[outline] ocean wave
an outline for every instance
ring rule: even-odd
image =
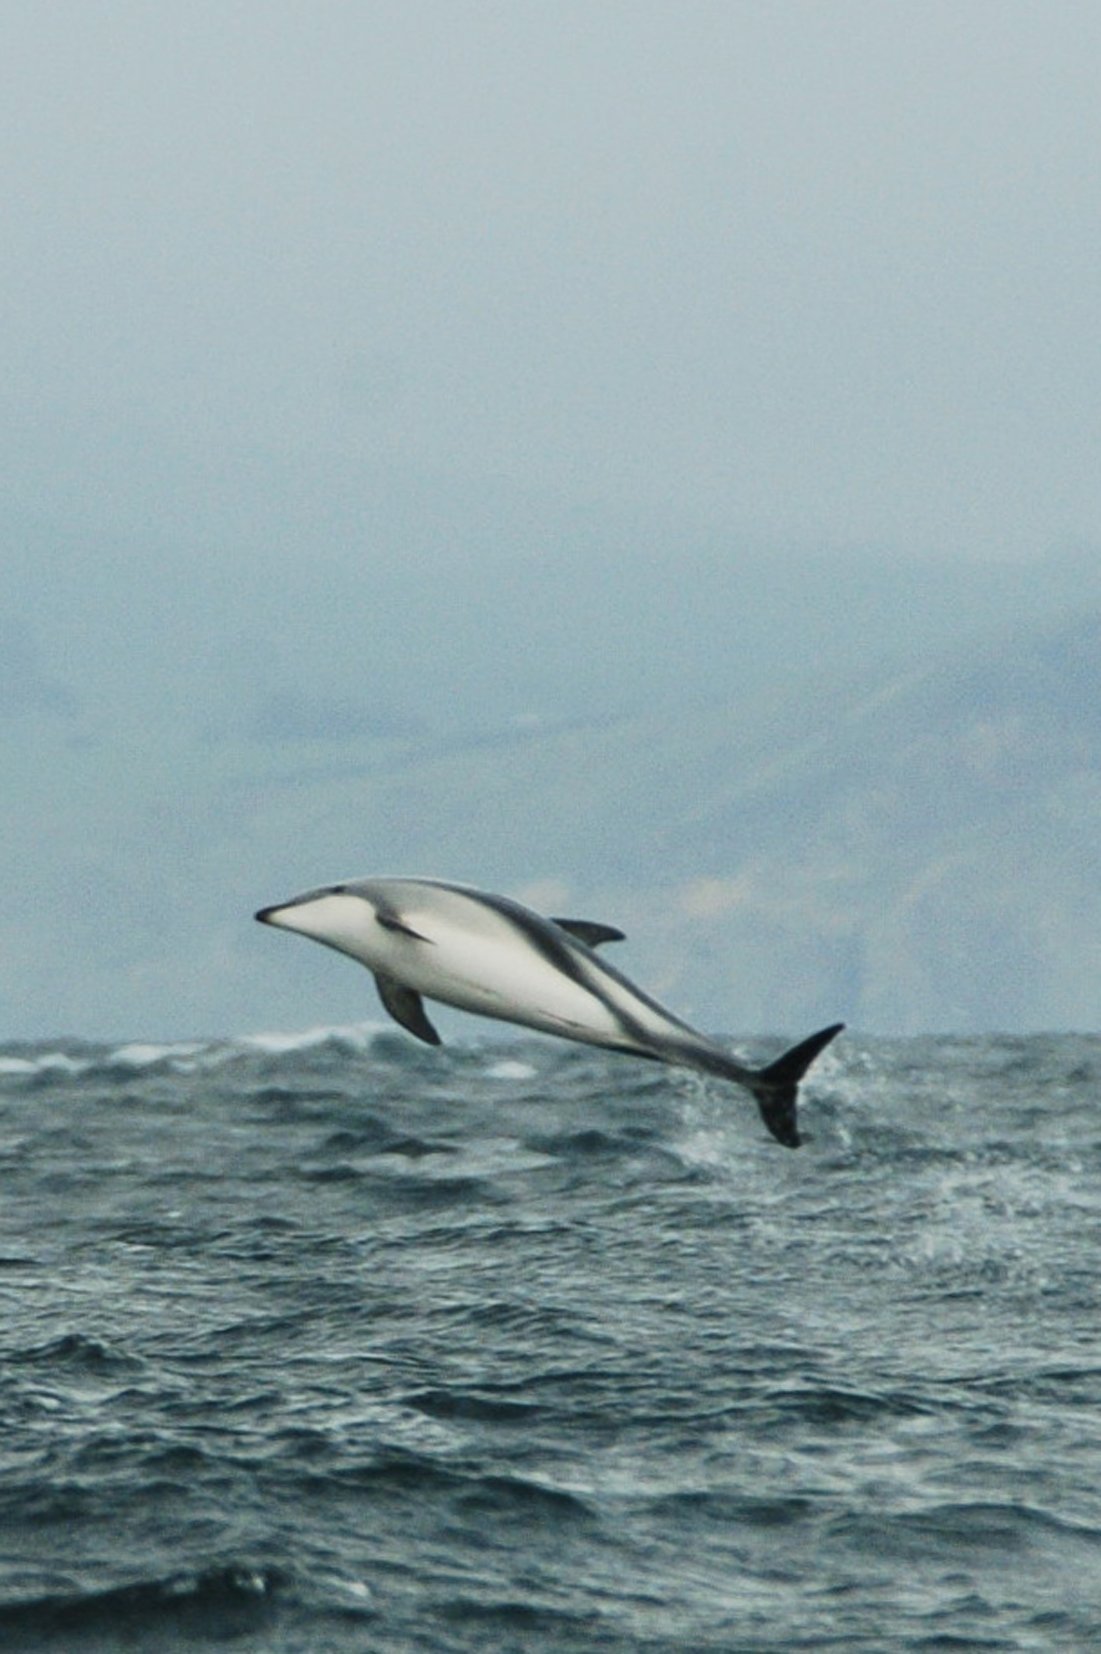
[[[296,1031],[264,1031],[219,1039],[160,1042],[134,1040],[119,1044],[74,1042],[68,1048],[61,1046],[38,1047],[23,1045],[0,1051],[0,1090],[71,1082],[136,1079],[161,1073],[179,1075],[203,1074],[240,1062],[263,1060],[294,1062],[299,1057],[329,1053],[345,1057],[373,1053],[393,1057],[394,1033],[387,1024],[371,1021],[356,1024],[316,1026]]]
[[[98,1338],[79,1333],[66,1333],[37,1346],[8,1352],[8,1361],[39,1367],[97,1374],[132,1371],[141,1365],[133,1356],[110,1346]]]
[[[320,1025],[297,1031],[272,1031],[242,1035],[226,1044],[230,1051],[258,1052],[270,1056],[289,1056],[323,1047],[356,1052],[368,1051],[380,1035],[392,1033],[388,1025],[372,1021],[346,1025]]]
[[[87,1592],[63,1590],[27,1600],[0,1603],[0,1630],[9,1646],[20,1649],[73,1646],[77,1641],[110,1634],[116,1646],[154,1646],[142,1639],[172,1634],[220,1641],[258,1631],[269,1618],[285,1575],[278,1569],[231,1564],[196,1572],[183,1572]]]
[[[1044,1551],[1048,1545],[1058,1545],[1066,1558],[1076,1553],[1093,1568],[1101,1545],[1101,1529],[1068,1519],[1042,1507],[1018,1501],[944,1501],[911,1509],[859,1513],[847,1512],[835,1518],[834,1533],[852,1547],[869,1549],[882,1558],[894,1554],[927,1560],[936,1556],[958,1563],[966,1554],[986,1551],[999,1558]]]
[[[605,1054],[583,1047],[561,1045],[542,1038],[475,1033],[472,1038],[451,1040],[441,1048],[427,1049],[388,1021],[370,1019],[348,1024],[319,1024],[297,1029],[267,1029],[220,1037],[167,1040],[16,1042],[0,1047],[0,1091],[41,1083],[139,1079],[157,1074],[192,1075],[243,1063],[264,1064],[270,1069],[291,1068],[302,1062],[369,1057],[389,1065],[441,1068],[454,1064],[505,1087],[537,1079],[564,1061],[576,1072],[593,1066],[596,1086],[603,1088]],[[647,1066],[645,1078],[652,1085],[655,1079]]]
[[[791,1155],[766,1138],[750,1098],[724,1084],[536,1037],[425,1049],[400,1030],[363,1023],[213,1040],[8,1043],[0,1053],[3,1195],[0,1543],[0,1648],[72,1653],[230,1644],[255,1650],[586,1648],[933,1648],[942,1642],[1092,1648],[1101,1619],[1096,1289],[1099,1039],[1028,1043],[846,1040],[806,1088],[807,1149]]]

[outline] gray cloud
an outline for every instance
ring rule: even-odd
[[[100,508],[190,509],[229,486],[243,506],[271,471],[303,470],[330,490],[363,463],[437,480],[485,475],[615,505],[649,502],[808,545],[881,542],[901,553],[1031,550],[1095,530],[1098,519],[1094,214],[1090,204],[1101,130],[1092,66],[1101,61],[1101,15],[1089,5],[977,7],[847,0],[835,5],[620,4],[558,7],[245,5],[168,15],[120,0],[105,7],[16,9],[8,21],[3,111],[10,316],[3,343],[4,402],[23,411],[17,448]]]

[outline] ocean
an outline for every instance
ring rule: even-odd
[[[226,1645],[263,1654],[780,1651],[1091,1650],[1101,1639],[1101,1037],[886,1039],[842,1035],[804,1086],[805,1148],[791,1153],[768,1139],[749,1097],[722,1082],[537,1038],[424,1050],[399,1032],[367,1027],[166,1045],[6,1045],[0,1054],[0,1649],[97,1651]],[[736,1049],[759,1062],[786,1042],[744,1039]]]

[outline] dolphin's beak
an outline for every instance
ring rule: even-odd
[[[256,920],[263,924],[309,935],[315,934],[309,922],[316,906],[315,900],[311,897],[287,901],[262,908],[255,915]]]

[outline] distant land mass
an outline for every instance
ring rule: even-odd
[[[382,858],[388,870],[433,871],[511,889],[536,901],[613,921],[629,931],[623,962],[674,1004],[718,1029],[792,1030],[837,1016],[878,1031],[1092,1028],[1101,1024],[1101,617],[1093,614],[951,654],[924,667],[810,684],[756,701],[550,730],[522,730],[444,753],[397,753],[372,772],[258,778],[248,824],[271,871],[271,898],[320,878],[369,869]],[[297,973],[300,958],[277,968]]]
[[[681,895],[684,993],[701,995],[709,959],[755,1027],[796,1015],[841,1014],[863,1028],[897,1031],[1097,1027],[1101,1019],[1101,620],[1095,615],[782,709],[748,753],[711,723],[712,784],[696,770],[694,793],[675,785],[680,802],[663,822],[661,851]]]
[[[836,1018],[875,1032],[1095,1029],[1101,1024],[1101,616],[1095,613],[1031,627],[889,670],[879,662],[848,676],[793,659],[773,676],[793,687],[618,717],[487,720],[478,730],[434,738],[415,723],[358,717],[344,700],[329,731],[324,708],[287,695],[266,705],[266,724],[215,738],[180,723],[120,739],[86,730],[75,716],[37,719],[34,782],[0,814],[16,873],[0,933],[10,973],[2,1020],[9,1034],[176,1035],[355,1021],[379,1014],[370,978],[342,960],[261,931],[251,911],[316,883],[367,872],[436,874],[514,893],[545,909],[610,921],[628,932],[615,957],[630,974],[692,1020],[719,1033],[799,1033]],[[475,1024],[444,1019],[444,1037],[469,1037]],[[52,683],[36,692],[44,705],[63,693]]]

